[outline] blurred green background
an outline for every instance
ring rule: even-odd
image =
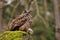
[[[54,34],[55,33],[55,22],[54,22],[55,20],[54,20],[54,10],[53,9],[54,9],[53,0],[37,0],[35,2],[32,9],[34,10],[32,11],[31,15],[32,15],[32,24],[31,27],[33,29],[34,33],[32,36],[33,37],[33,40],[55,40],[55,34]],[[24,7],[25,5],[24,5],[24,1],[27,1],[27,4],[29,5],[29,1],[28,0],[13,0],[13,2],[8,6],[3,7],[3,15],[2,15],[3,17],[2,18],[3,20],[2,19],[3,31],[5,31],[5,28],[7,28],[7,27],[4,27],[5,26],[9,23],[10,19],[13,19],[22,13],[22,12],[26,8]],[[20,4],[17,6],[18,3]],[[6,3],[6,1],[4,1]],[[38,4],[36,5],[36,4]],[[20,2],[20,3],[19,2]],[[17,6],[17,7],[16,6]],[[38,7],[38,8],[37,8]]]

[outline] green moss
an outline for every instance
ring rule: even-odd
[[[3,33],[0,35],[0,40],[22,40],[23,38],[22,39],[23,34],[28,34],[26,32],[20,31],[7,31]]]

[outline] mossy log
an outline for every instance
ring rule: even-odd
[[[3,33],[0,35],[0,40],[24,40],[24,37],[23,39],[24,35],[26,36],[28,34],[26,32],[20,31],[7,31]],[[26,37],[25,38],[28,39]]]

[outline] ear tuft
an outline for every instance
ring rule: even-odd
[[[24,12],[25,13],[27,13],[26,9]]]

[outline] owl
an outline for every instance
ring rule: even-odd
[[[31,34],[33,33],[33,31],[30,26],[31,26],[31,22],[32,24],[31,19],[32,17],[30,13],[32,11],[26,11],[26,10],[22,12],[22,14],[17,17],[13,20],[12,21],[10,24],[9,22],[8,29],[11,31],[19,30],[27,32]]]

